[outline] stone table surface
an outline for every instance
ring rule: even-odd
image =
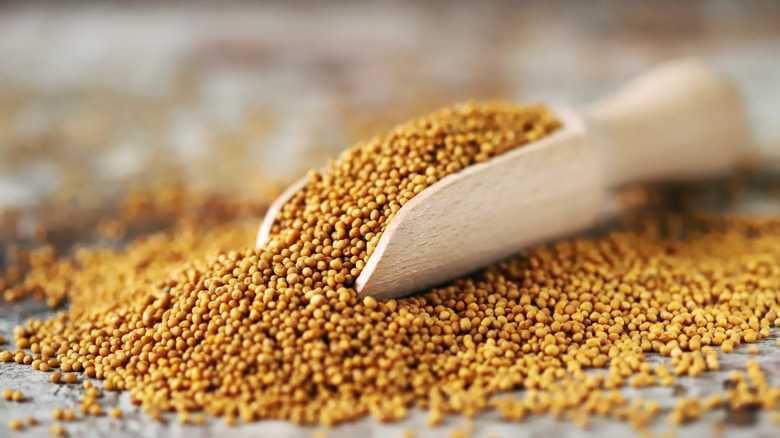
[[[64,195],[86,210],[110,201],[128,189],[175,181],[210,189],[228,188],[272,195],[277,189],[358,139],[420,113],[469,98],[583,104],[624,82],[632,75],[669,59],[692,56],[704,58],[734,78],[747,100],[757,148],[767,157],[780,150],[780,3],[771,1],[615,2],[294,2],[255,3],[151,3],[0,3],[0,208],[15,209],[17,221],[0,223],[0,247],[30,236],[37,218],[24,213],[38,203]],[[129,403],[128,394],[106,393],[100,404],[123,407],[126,419],[89,418],[67,425],[69,436],[158,437],[256,436],[308,437],[320,429],[266,421],[231,428],[211,418],[204,427],[182,426],[171,416],[154,422]],[[20,390],[26,395],[22,404],[0,400],[0,436],[12,436],[5,426],[10,419],[33,415],[43,423],[15,435],[28,437],[45,436],[51,408],[77,407],[82,387],[49,384],[46,376],[27,367],[0,363],[0,387]],[[588,430],[546,417],[510,424],[489,413],[473,421],[473,437],[633,436],[627,424],[595,419]],[[448,416],[440,427],[428,429],[423,412],[413,411],[409,419],[390,425],[367,419],[327,430],[329,436],[362,437],[400,437],[406,429],[421,437],[447,436],[466,427],[465,419]],[[747,347],[721,357],[721,370],[696,379],[681,378],[675,388],[625,389],[625,396],[658,397],[667,409],[679,397],[721,392],[727,373],[745,366]],[[726,418],[721,410],[676,431],[677,436],[710,436],[715,422],[724,421],[726,437],[780,436],[780,429],[762,412],[754,418]],[[41,302],[24,301],[12,304],[0,303],[0,334],[9,339],[14,325],[52,314]],[[780,350],[775,329],[756,357],[773,383],[780,384]],[[780,211],[778,201],[750,191],[741,201],[718,208],[763,213]],[[668,426],[657,421],[652,430],[663,432]]]

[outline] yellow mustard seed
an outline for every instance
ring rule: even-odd
[[[74,421],[76,416],[75,411],[71,409],[67,409],[63,411],[63,420],[69,422]]]
[[[188,412],[186,411],[182,411],[177,414],[177,420],[182,424],[186,424],[190,421],[190,417]]]
[[[323,295],[321,294],[317,294],[312,297],[310,301],[312,305],[319,306],[323,305],[324,304],[328,302],[327,298]]]
[[[97,416],[101,415],[102,411],[102,407],[98,404],[94,403],[90,405],[88,410],[89,414],[93,416]]]
[[[23,426],[22,422],[20,420],[16,419],[11,419],[8,424],[9,429],[13,431],[17,431],[22,430]]]
[[[114,419],[120,419],[123,417],[123,413],[121,409],[117,407],[114,407],[109,410],[109,417],[110,417]]]
[[[375,309],[377,306],[377,302],[374,298],[370,296],[366,296],[363,300],[363,303],[366,308],[371,309]]]
[[[64,427],[60,424],[55,423],[55,424],[50,425],[48,428],[48,433],[53,436],[58,437],[60,437],[65,436],[66,432]]]

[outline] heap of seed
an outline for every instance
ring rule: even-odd
[[[559,125],[543,108],[499,105],[463,105],[420,118],[348,150],[321,172],[312,172],[310,183],[281,210],[266,248],[234,251],[251,239],[254,229],[241,224],[205,229],[196,224],[136,241],[123,250],[81,249],[74,260],[59,260],[47,256],[32,260],[24,287],[68,295],[72,308],[49,321],[35,321],[13,333],[18,346],[29,346],[38,365],[54,360],[63,372],[78,371],[104,380],[104,390],[125,390],[154,418],[172,409],[186,422],[191,411],[204,410],[229,422],[278,417],[296,422],[332,424],[370,414],[384,421],[404,418],[410,405],[429,409],[433,425],[448,411],[472,416],[485,409],[498,409],[505,418],[519,420],[530,414],[564,415],[585,427],[591,415],[618,417],[642,429],[660,412],[656,400],[628,402],[616,391],[623,386],[674,385],[674,375],[696,375],[719,367],[714,345],[726,349],[766,337],[780,310],[780,220],[696,216],[653,219],[601,238],[570,240],[535,249],[470,277],[410,298],[378,302],[370,297],[359,301],[352,286],[389,221],[409,199],[444,176],[545,135]],[[780,391],[763,383],[761,391],[740,390],[728,399],[729,407],[776,406]],[[655,351],[672,358],[671,367],[649,365],[644,354]],[[490,397],[518,387],[528,389],[524,400]],[[703,408],[682,404],[674,418],[685,421]],[[86,414],[96,405],[94,390],[81,403]],[[585,374],[586,368],[607,368],[606,374]],[[754,367],[750,378],[760,382],[760,370]]]

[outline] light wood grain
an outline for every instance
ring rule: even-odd
[[[614,187],[629,183],[653,181],[683,181],[720,174],[734,168],[748,155],[748,126],[746,113],[741,97],[732,83],[704,63],[691,59],[667,63],[636,78],[619,91],[583,109],[583,114],[591,137],[599,152],[605,178],[609,186]]]
[[[583,230],[595,224],[606,209],[602,208],[612,189],[628,183],[664,180],[677,181],[721,174],[736,167],[747,149],[748,129],[741,99],[729,82],[705,65],[695,61],[687,60],[665,65],[638,78],[620,91],[585,109],[582,116],[572,110],[561,108],[554,111],[564,124],[560,130],[538,141],[446,177],[417,195],[396,214],[356,282],[360,295],[381,298],[396,298],[465,275],[509,256],[529,246]],[[276,215],[284,203],[306,183],[305,178],[292,186],[271,206],[258,235],[258,247],[264,243]]]

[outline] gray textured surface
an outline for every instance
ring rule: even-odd
[[[165,175],[217,186],[236,184],[235,175],[251,171],[285,183],[371,129],[387,125],[433,107],[473,97],[584,103],[655,63],[682,56],[703,56],[734,76],[747,98],[759,148],[780,146],[780,2],[716,2],[653,2],[652,7],[629,2],[533,3],[474,2],[456,5],[401,3],[286,3],[153,6],[141,3],[125,6],[82,3],[71,5],[0,4],[0,206],[25,204],[62,191],[79,195],[94,186],[121,191],[160,162]],[[126,410],[123,421],[88,417],[66,426],[70,436],[236,436],[309,437],[317,428],[296,427],[280,422],[259,422],[230,428],[211,418],[205,427],[182,427],[171,417],[155,423],[130,404],[127,394],[106,393],[100,400],[105,409],[117,405]],[[10,418],[34,415],[43,424],[27,429],[17,436],[45,436],[52,408],[77,408],[81,386],[51,385],[44,374],[19,365],[0,363],[0,387],[24,391],[23,403],[0,402],[0,437],[12,434],[5,426]],[[588,431],[543,416],[514,425],[488,413],[474,421],[475,437],[632,436],[627,424],[595,419]],[[440,428],[426,428],[424,413],[416,411],[403,423],[387,425],[366,419],[327,431],[330,436],[399,437],[405,429],[424,437],[445,436],[465,425],[463,418],[448,417]],[[643,398],[656,397],[668,408],[679,395],[704,395],[723,389],[722,382],[731,369],[741,369],[748,356],[744,345],[721,358],[722,371],[696,379],[679,379],[679,388],[653,388],[639,392]],[[726,420],[726,436],[779,436],[780,426],[772,425],[764,413],[745,425],[717,410],[696,423],[678,428],[676,436],[709,436],[716,421]],[[0,304],[0,334],[8,339],[15,324],[50,314],[41,303]],[[775,384],[780,384],[780,355],[775,328],[772,337],[761,342],[757,359]],[[734,210],[757,212],[779,211],[780,203],[751,192]],[[652,429],[662,433],[668,426],[658,420]],[[23,223],[19,231],[23,235],[31,228]],[[214,159],[230,154],[239,160]],[[638,392],[626,389],[628,399]]]

